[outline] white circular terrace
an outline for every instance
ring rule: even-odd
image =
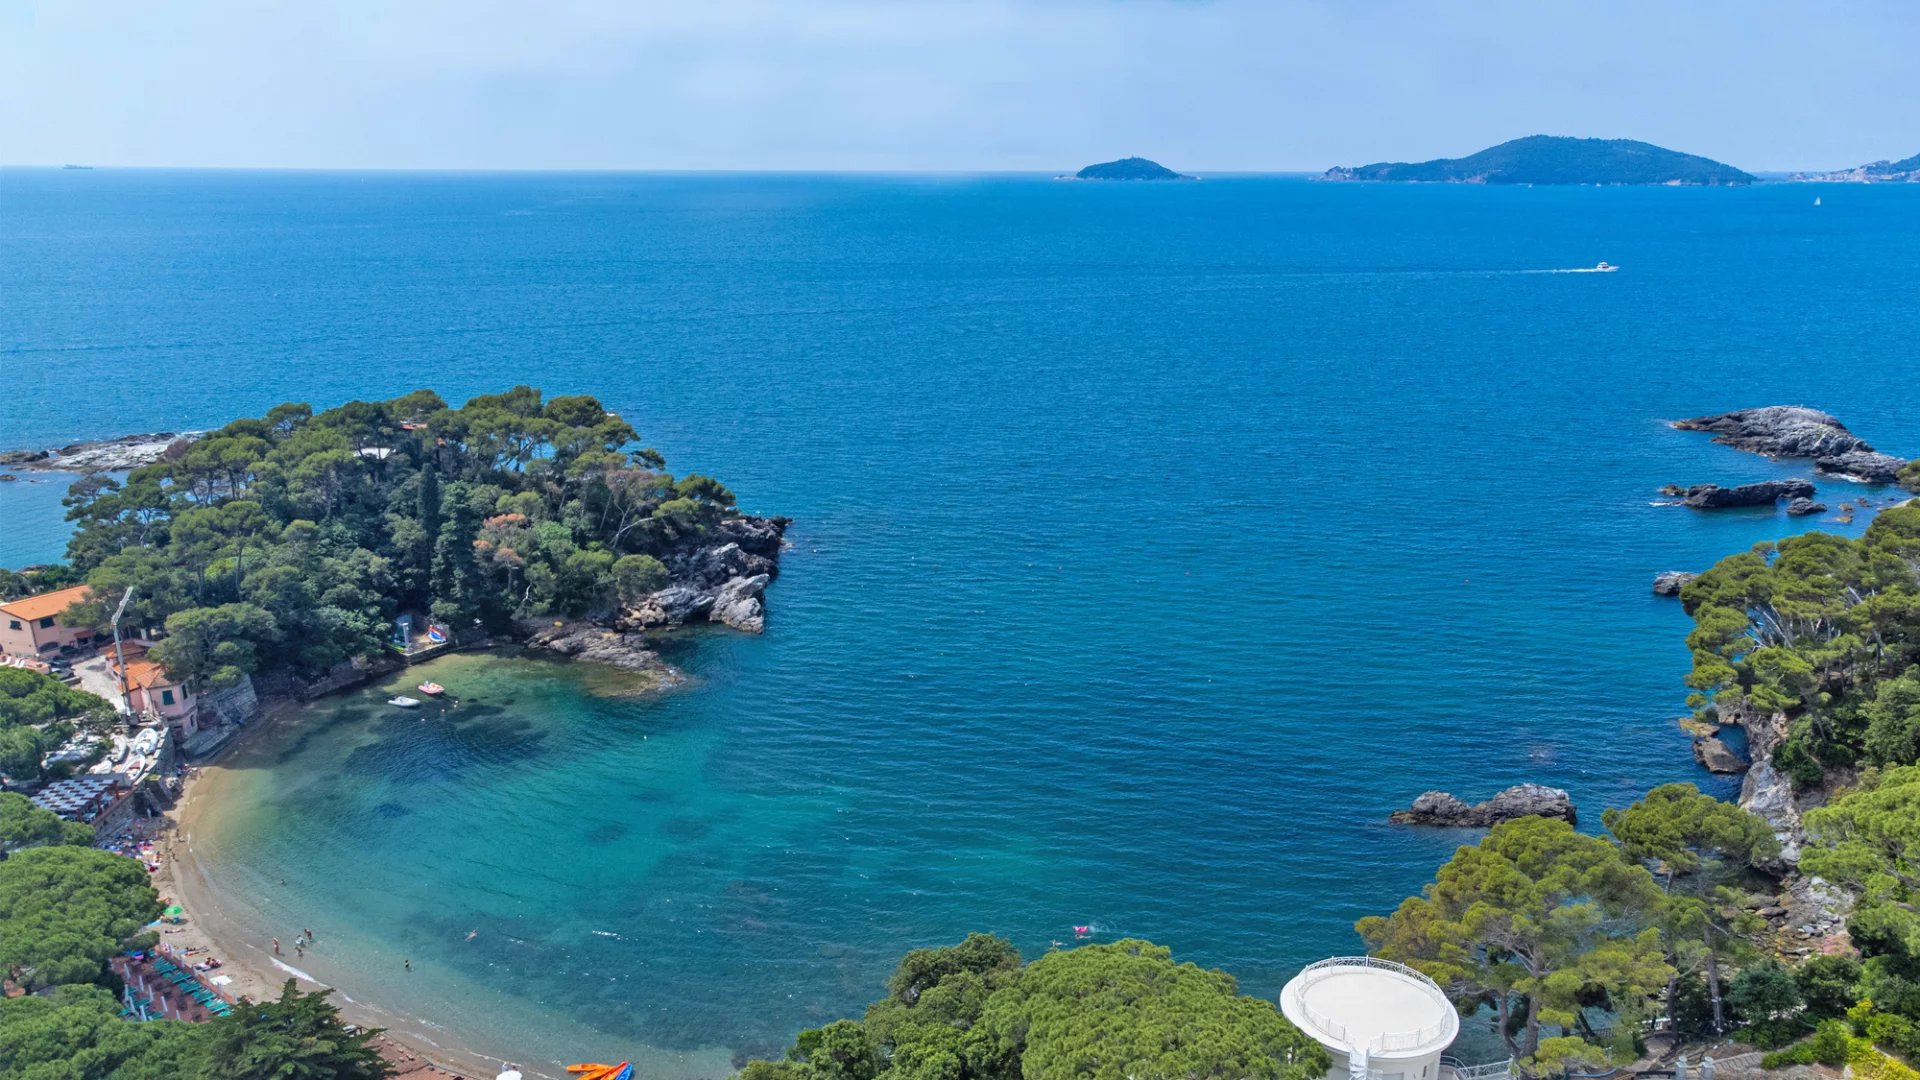
[[[1370,1059],[1416,1059],[1438,1053],[1452,1042],[1459,1032],[1459,1015],[1438,984],[1420,972],[1398,963],[1365,956],[1331,958],[1308,966],[1286,984],[1280,996],[1281,1011],[1290,1021],[1331,1050],[1343,1055],[1363,1050]]]

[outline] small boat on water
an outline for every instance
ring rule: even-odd
[[[405,696],[397,696],[392,698],[388,699],[388,704],[400,708],[418,708],[422,703],[417,699]]]
[[[1597,263],[1593,270],[1595,272],[1616,272],[1619,268],[1603,260]]]
[[[439,696],[445,693],[445,689],[442,685],[430,680],[426,680],[419,684],[417,688],[420,692],[430,696]]]

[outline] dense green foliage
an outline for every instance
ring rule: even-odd
[[[14,793],[0,791],[0,859],[5,859],[9,853],[27,848],[62,845],[89,846],[94,838],[93,830],[86,825],[65,820],[58,815],[35,805],[27,797]]]
[[[133,624],[166,628],[154,657],[198,687],[266,667],[316,672],[381,647],[397,611],[425,611],[456,628],[500,627],[518,615],[584,615],[606,611],[665,583],[663,556],[699,537],[734,506],[732,493],[709,477],[668,475],[657,452],[631,449],[635,431],[590,396],[543,398],[538,390],[519,386],[504,394],[477,397],[456,410],[425,389],[384,402],[354,402],[316,414],[305,404],[278,405],[261,418],[236,421],[117,481],[95,475],[76,484],[66,502],[77,529],[67,554],[96,591],[82,618],[101,619],[129,584],[137,588],[129,613]]]
[[[240,1007],[203,1025],[169,1020],[134,1022],[119,1017],[120,1001],[104,988],[82,985],[61,986],[48,995],[0,1001],[0,1059],[10,1080],[384,1080],[392,1071],[369,1045],[376,1032],[348,1032],[324,991],[301,995],[290,980],[277,1001]]]
[[[1585,1025],[1584,1009],[1601,1004],[1618,1013],[1634,1014],[1656,993],[1666,989],[1673,974],[1657,921],[1664,899],[1652,875],[1603,838],[1580,834],[1564,821],[1524,817],[1495,827],[1477,844],[1460,847],[1418,897],[1407,898],[1391,916],[1363,918],[1356,927],[1374,953],[1422,969],[1444,987],[1462,1009],[1491,1008],[1497,1028],[1524,1069],[1542,1075],[1563,1065],[1602,1061],[1613,1048]]]
[[[1901,468],[1896,475],[1896,481],[1909,491],[1920,493],[1920,458],[1916,458]]]
[[[1828,806],[1805,816],[1810,840],[1801,860],[1802,870],[1857,889],[1860,897],[1848,921],[1849,934],[1864,957],[1856,987],[1858,997],[1871,1001],[1873,1010],[1903,1018],[1908,1023],[1920,1022],[1920,765],[1889,768]],[[1920,1048],[1920,1040],[1911,1047],[1886,1047],[1906,1054]]]
[[[1137,939],[1051,952],[1024,967],[1010,943],[978,933],[950,948],[916,950],[905,957],[889,983],[889,996],[871,1006],[861,1021],[842,1020],[801,1034],[783,1062],[750,1062],[741,1080],[1040,1080],[1152,1078],[1315,1080],[1331,1066],[1325,1051],[1284,1019],[1270,1002],[1241,995],[1230,975],[1172,961],[1169,950]]]
[[[1329,175],[1336,178],[1383,181],[1472,182],[1495,184],[1665,184],[1742,185],[1754,182],[1755,177],[1723,163],[1633,140],[1577,138],[1537,135],[1512,140],[1460,159],[1440,159],[1419,163],[1380,163],[1349,169],[1334,169]]]
[[[15,1080],[181,1080],[192,1076],[192,1064],[204,1047],[198,1027],[178,1021],[130,1022],[120,1017],[121,1002],[111,991],[93,985],[66,985],[47,995],[32,995],[0,1001],[0,1063],[4,1064],[4,1075]]]
[[[112,704],[94,694],[72,688],[52,676],[16,668],[0,668],[0,776],[19,783],[41,778],[43,758],[82,728],[96,729],[115,716]]]
[[[0,861],[0,969],[10,970],[29,988],[103,981],[110,957],[142,940],[142,927],[158,917],[162,909],[143,865],[133,859],[93,848],[57,846],[29,848]]]
[[[1666,960],[1676,971],[1667,988],[1667,1015],[1675,1016],[1681,977],[1703,970],[1709,997],[1709,1031],[1725,1031],[1721,970],[1723,960],[1743,955],[1745,941],[1758,930],[1757,920],[1745,910],[1733,883],[1756,863],[1778,854],[1778,844],[1765,822],[1739,807],[1704,795],[1690,783],[1659,786],[1628,808],[1605,810],[1603,820],[1627,857],[1652,867],[1667,894],[1658,920],[1667,951]]]
[[[1773,752],[1773,764],[1800,784],[1818,783],[1828,766],[1859,763],[1906,764],[1920,759],[1920,597],[1920,505],[1883,510],[1858,541],[1816,531],[1726,558],[1682,590],[1682,598],[1696,625],[1687,639],[1694,658],[1688,682],[1696,691],[1695,705],[1722,718],[1783,712],[1790,720],[1788,736]]]
[[[276,1002],[247,1004],[205,1025],[205,1050],[195,1076],[200,1080],[279,1080],[286,1077],[310,1077],[331,1080],[381,1080],[392,1072],[371,1045],[377,1031],[347,1031],[325,990],[303,995],[289,978]]]

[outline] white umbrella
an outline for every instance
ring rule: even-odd
[[[523,1080],[522,1074],[518,1069],[508,1068],[498,1074],[496,1080]]]

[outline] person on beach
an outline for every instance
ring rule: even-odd
[[[276,936],[271,942],[273,951],[276,956],[281,954],[281,944],[279,939]]]
[[[295,944],[296,952],[296,958],[304,958],[304,947],[297,939]]]
[[[411,962],[410,957],[404,961],[404,967],[406,971],[411,972]]]
[[[313,940],[313,933],[310,928],[303,928],[303,933],[308,943],[311,944]]]

